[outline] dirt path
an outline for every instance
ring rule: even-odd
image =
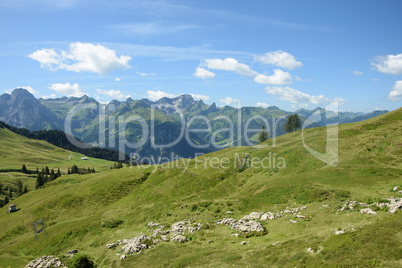
[[[15,177],[11,175],[12,174],[4,173],[0,173],[1,174],[6,175],[10,177]]]

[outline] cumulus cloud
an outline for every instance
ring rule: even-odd
[[[69,51],[62,51],[58,53],[53,49],[44,49],[38,50],[29,55],[30,58],[39,62],[41,67],[42,68],[54,71],[61,69],[77,72],[85,71],[94,73],[105,74],[117,69],[127,69],[132,67],[128,64],[132,57],[121,55],[119,58],[116,54],[116,52],[104,46],[77,42],[69,45]]]
[[[397,101],[401,99],[402,97],[402,80],[398,80],[400,81],[396,81],[394,86],[389,94],[388,99],[392,101]]]
[[[72,97],[70,96],[76,97],[80,97],[84,95],[88,95],[88,94],[84,92],[84,90],[80,88],[80,86],[76,83],[72,85],[68,82],[63,84],[61,83],[51,84],[49,88],[65,96]]]
[[[132,96],[130,95],[125,95],[119,90],[108,90],[96,89],[97,93],[101,95],[104,95],[110,97],[114,99],[126,99]]]
[[[281,100],[288,101],[292,103],[299,103],[308,102],[316,104],[318,104],[330,101],[331,100],[327,98],[323,95],[314,96],[299,91],[290,87],[266,87],[265,90],[268,94],[276,96]]]
[[[118,78],[118,77],[113,80],[117,82],[121,81],[121,78]]]
[[[32,94],[37,94],[37,91],[32,88],[33,87],[27,86],[20,86],[17,88],[21,88],[25,89]]]
[[[165,97],[172,98],[176,97],[177,95],[172,94],[161,91],[160,90],[154,91],[149,90],[147,93],[146,97],[151,100],[154,101],[158,100]]]
[[[398,75],[402,74],[402,52],[401,54],[393,55],[389,55],[384,57],[380,56],[373,59],[371,65],[378,71],[383,73],[390,74]]]
[[[210,69],[232,71],[242,75],[250,76],[254,76],[258,74],[257,72],[251,69],[248,65],[241,63],[239,63],[236,59],[232,58],[227,58],[223,60],[221,59],[206,59],[202,65],[205,66]]]
[[[266,103],[262,102],[258,102],[254,105],[257,107],[259,107],[266,108],[270,106]]]
[[[294,58],[294,56],[289,53],[279,50],[255,56],[255,60],[263,64],[268,64],[273,65],[279,67],[286,68],[290,70],[301,67],[302,63],[298,61]]]
[[[46,99],[53,99],[57,97],[57,95],[55,94],[51,94],[46,96],[41,96],[41,98]]]
[[[290,73],[282,71],[281,69],[275,69],[273,75],[269,76],[261,74],[258,74],[254,79],[255,82],[262,84],[283,85],[288,84],[292,84],[292,78],[290,74]]]
[[[203,79],[210,79],[215,77],[215,74],[214,73],[207,70],[203,68],[199,67],[198,68],[197,66],[196,71],[193,75],[196,77]]]
[[[191,94],[190,94],[194,99],[195,100],[201,100],[206,101],[210,99],[210,97],[205,95]]]
[[[219,99],[220,102],[226,105],[229,105],[233,103],[237,103],[241,101],[240,100],[229,97],[225,97],[224,99]]]

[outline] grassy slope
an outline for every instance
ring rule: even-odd
[[[41,171],[41,168],[47,166],[51,169],[53,168],[57,171],[59,167],[62,173],[67,173],[67,169],[72,167],[75,164],[80,167],[93,167],[97,171],[103,171],[109,169],[112,163],[101,159],[91,158],[88,160],[80,160],[84,155],[59,148],[45,141],[29,139],[19,135],[5,128],[0,128],[0,170],[15,169],[21,169],[22,165],[25,164],[28,170],[35,171],[38,167]],[[30,175],[18,172],[0,172],[0,182],[5,186],[10,186],[15,187],[15,183],[19,178],[28,188],[28,190],[34,190],[37,175],[31,174]]]
[[[206,266],[233,266],[320,267],[353,266],[370,267],[375,266],[402,267],[402,213],[393,214],[380,210],[376,216],[350,212],[338,212],[337,208],[344,199],[364,201],[370,198],[386,198],[399,193],[390,192],[390,188],[402,183],[402,109],[362,122],[340,126],[339,140],[340,164],[336,167],[328,166],[313,157],[304,149],[300,131],[276,138],[276,147],[272,147],[272,139],[266,142],[267,148],[236,147],[209,154],[192,161],[188,169],[184,169],[179,162],[153,167],[125,168],[86,176],[70,175],[59,178],[42,189],[24,195],[14,201],[22,208],[19,212],[8,215],[3,208],[0,220],[0,266],[20,267],[37,256],[55,254],[63,255],[67,250],[77,249],[90,255],[102,267]],[[262,223],[269,233],[264,236],[244,239],[231,237],[232,231],[225,226],[214,225],[190,236],[191,241],[184,244],[160,243],[155,247],[120,262],[116,255],[117,251],[106,249],[105,244],[147,232],[146,223],[153,220],[167,225],[188,218],[204,223],[225,217],[227,209],[234,212],[233,217],[238,219],[253,211],[282,211],[286,206],[299,207],[305,203],[308,209],[302,213],[309,218],[294,224],[289,223],[293,215]],[[237,153],[241,160],[247,152],[252,157],[262,158],[274,153],[277,161],[282,156],[286,162],[286,168],[281,170],[274,168],[249,168],[242,171],[231,162],[230,169],[210,168],[204,169],[203,164],[214,157],[234,159]],[[323,151],[325,144],[325,129],[307,129],[305,142],[311,147]],[[47,225],[48,238],[41,234],[38,241],[34,242],[30,224],[43,217]],[[101,228],[101,222],[119,218],[125,222],[116,229]],[[344,227],[349,233],[335,237],[333,230]],[[305,250],[309,247],[322,249],[321,253],[310,254]],[[246,245],[239,245],[242,240],[251,241]],[[145,174],[153,171],[146,180],[142,180]],[[282,243],[273,247],[274,242]]]

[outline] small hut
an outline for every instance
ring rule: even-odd
[[[10,204],[8,208],[9,213],[11,213],[17,211],[17,205],[15,204]]]

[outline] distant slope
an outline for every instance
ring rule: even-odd
[[[36,131],[32,132],[26,129],[14,127],[0,121],[0,126],[8,129],[15,133],[23,136],[30,139],[44,140],[58,147],[86,155],[91,157],[103,159],[111,161],[119,161],[119,152],[111,149],[97,147],[85,143],[85,148],[79,147],[72,144],[69,140],[67,134],[59,130],[44,130]],[[127,154],[122,160],[128,159]]]
[[[22,210],[0,218],[0,263],[13,266],[22,266],[32,259],[44,255],[64,255],[68,250],[75,249],[92,257],[99,267],[167,266],[180,267],[242,267],[246,266],[261,267],[267,266],[276,267],[374,267],[402,267],[402,213],[393,214],[383,209],[376,209],[377,216],[359,213],[359,207],[352,211],[339,211],[345,201],[352,200],[368,203],[385,200],[391,196],[402,197],[400,193],[392,190],[395,185],[402,186],[402,108],[392,112],[361,122],[339,126],[339,165],[334,167],[327,165],[307,152],[303,144],[321,152],[325,152],[326,128],[307,129],[304,135],[304,142],[300,131],[278,137],[274,147],[272,139],[265,142],[266,148],[252,147],[233,147],[199,157],[188,162],[184,159],[158,166],[125,168],[92,175],[68,175],[55,180],[42,189],[28,193],[15,200]],[[131,238],[142,233],[149,235],[153,232],[145,225],[153,220],[167,226],[185,219],[203,223],[203,228],[198,232],[187,234],[187,243],[160,242],[155,246],[138,254],[130,255],[121,262],[117,256],[120,246],[112,250],[104,246],[120,239]],[[269,233],[258,237],[234,237],[228,226],[215,224],[215,220],[231,217],[238,220],[253,211],[280,213],[284,214],[276,219],[259,221]],[[48,238],[42,234],[34,244],[29,224],[41,218],[47,223]],[[102,227],[101,223],[111,220],[123,220],[122,224],[114,228]],[[283,212],[291,208],[300,208],[307,207],[299,212],[304,218]],[[339,228],[346,229],[346,234],[335,235],[334,231]],[[261,168],[261,159],[266,160]]]
[[[60,168],[63,172],[67,172],[67,168],[70,167],[74,164],[92,167],[99,167],[108,168],[111,166],[112,162],[100,159],[90,158],[91,161],[81,160],[85,155],[66,150],[53,145],[45,141],[26,138],[26,137],[19,135],[4,127],[4,125],[0,124],[0,170],[11,169],[21,169],[22,165],[25,164],[29,170],[34,170],[38,167],[44,167],[46,164],[50,167]],[[98,162],[95,164],[91,163],[93,162]]]

